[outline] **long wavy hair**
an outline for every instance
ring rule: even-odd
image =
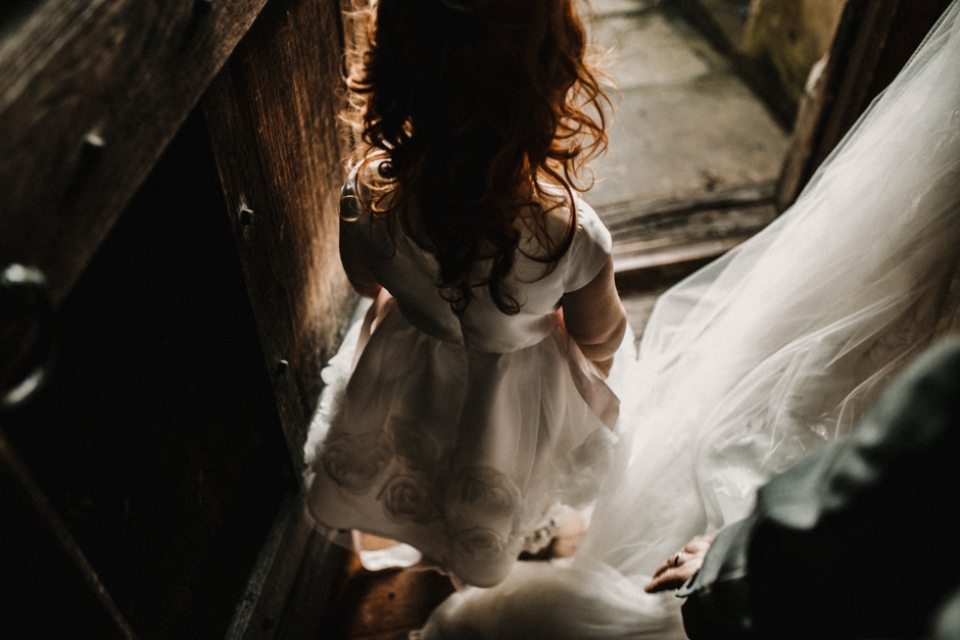
[[[492,300],[505,314],[517,314],[521,307],[506,279],[515,263],[523,225],[532,231],[538,250],[523,254],[545,265],[545,276],[570,247],[577,227],[573,192],[587,190],[593,178],[585,174],[585,163],[607,149],[605,107],[609,102],[597,79],[603,75],[589,59],[585,30],[574,5],[577,0],[380,0],[359,13],[365,27],[348,62],[349,107],[344,115],[355,131],[355,150],[351,159],[366,193],[364,205],[376,217],[398,219],[402,232],[435,256],[440,268],[439,292],[459,314],[466,308],[476,287],[488,287]],[[569,205],[565,231],[559,239],[547,229],[547,214],[554,208]],[[491,260],[490,272],[478,275],[477,262]],[[378,171],[366,170],[375,161]]]

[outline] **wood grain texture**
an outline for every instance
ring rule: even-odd
[[[654,290],[673,282],[748,239],[775,219],[777,215],[773,202],[776,185],[771,181],[733,189],[661,201],[631,204],[625,203],[597,210],[610,229],[614,244],[612,253],[618,285],[626,290]]]
[[[783,211],[795,200],[821,163],[825,160],[871,103],[894,79],[949,4],[948,0],[848,0],[830,49],[829,56],[819,87],[806,98],[792,143],[784,162],[777,197],[778,208]]]
[[[313,531],[310,523],[306,517],[303,502],[303,492],[293,492],[286,497],[280,509],[262,548],[244,594],[237,606],[231,625],[225,637],[226,640],[260,640],[274,637],[298,573],[309,558],[305,558]]]
[[[49,500],[37,484],[25,462],[0,429],[0,511],[4,516],[0,554],[0,638],[39,638],[86,637],[107,640],[134,639],[134,633]]]
[[[266,364],[273,377],[276,398],[295,469],[302,465],[302,445],[322,387],[320,370],[337,347],[355,298],[338,261],[339,191],[344,177],[337,115],[343,98],[340,6],[337,0],[273,0],[265,9],[228,64],[213,82],[204,104],[249,294],[257,318]]]
[[[783,212],[793,203],[803,186],[810,178],[809,170],[811,162],[811,156],[817,151],[815,142],[822,123],[825,111],[828,107],[826,91],[828,76],[831,71],[828,57],[821,61],[818,75],[806,88],[800,106],[788,149],[782,164],[777,188],[776,203],[778,211]]]
[[[284,495],[297,489],[299,477],[291,467],[268,373],[264,370],[259,338],[232,232],[227,221],[213,155],[200,113],[188,119],[60,306],[54,367],[48,383],[27,406],[0,417],[10,441],[17,447],[85,557],[139,638],[223,638]]]
[[[21,4],[7,16],[0,32],[0,216],[0,262],[16,261],[40,267],[46,274],[57,302],[63,298],[186,116],[267,0],[196,1],[192,0],[39,0]]]
[[[703,211],[713,211],[744,207],[751,207],[772,202],[776,187],[774,182],[767,181],[743,186],[679,197],[655,200],[626,201],[596,208],[598,213],[612,233],[615,242],[622,238],[632,238],[640,233],[655,232],[655,229],[685,224],[685,216]]]

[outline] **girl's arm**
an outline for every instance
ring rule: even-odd
[[[362,258],[359,249],[345,228],[346,223],[342,219],[340,225],[339,244],[341,263],[352,286],[361,296],[375,299],[379,293],[382,287],[376,280],[368,266]]]
[[[613,261],[609,256],[600,271],[591,282],[580,289],[565,294],[561,299],[563,317],[567,332],[580,347],[584,355],[598,366],[604,373],[608,372],[612,359],[624,336],[627,323],[627,316],[616,290],[614,279]]]

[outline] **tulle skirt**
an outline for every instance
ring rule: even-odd
[[[423,633],[425,638],[684,638],[677,599],[671,594],[647,594],[641,589],[655,568],[696,534],[713,532],[748,515],[758,486],[815,448],[850,429],[886,382],[935,338],[960,329],[960,3],[955,2],[892,86],[877,100],[814,177],[794,206],[761,233],[662,295],[643,336],[638,360],[622,364],[611,384],[622,399],[614,472],[601,492],[590,527],[572,565],[519,563],[504,583],[490,590],[473,589],[456,593],[434,613]]]
[[[534,345],[507,353],[484,353],[426,335],[406,319],[393,298],[384,291],[348,333],[341,349],[322,374],[327,385],[306,446],[307,509],[317,523],[333,529],[356,529],[404,542],[422,552],[424,564],[436,567],[464,583],[490,587],[503,579],[521,551],[536,551],[548,542],[567,509],[589,507],[610,467],[619,401],[567,334],[558,316],[552,333]],[[400,548],[393,558],[409,558],[412,550]],[[623,345],[626,360],[635,357],[635,348]],[[374,562],[391,562],[381,553]]]

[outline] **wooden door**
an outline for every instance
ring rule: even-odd
[[[37,492],[45,499],[106,593],[116,605],[119,618],[140,638],[219,637],[229,625],[261,546],[286,493],[295,490],[296,480],[282,433],[267,371],[263,366],[256,326],[218,187],[214,159],[198,113],[187,122],[62,301],[57,312],[56,344],[49,382],[29,402],[3,414],[3,437],[28,467]],[[45,606],[7,612],[0,625],[29,614],[19,625],[58,620],[63,609],[41,590],[30,595]],[[6,551],[22,558],[46,553],[47,542],[21,538],[5,545]]]
[[[0,10],[0,266],[18,262],[44,271],[56,311],[55,344],[48,382],[29,401],[0,414],[0,570],[0,637],[121,637],[168,638],[276,635],[285,601],[306,589],[316,593],[331,574],[326,541],[312,534],[299,509],[301,447],[320,387],[319,370],[336,345],[353,297],[338,264],[336,198],[342,177],[335,114],[341,97],[339,3],[284,0],[253,0],[167,2],[23,0]],[[0,330],[0,354],[22,355],[10,333]],[[204,111],[194,108],[220,69]],[[311,554],[310,571],[300,571],[303,554]]]
[[[822,73],[809,89],[800,108],[791,147],[785,159],[777,194],[778,207],[783,211],[794,201],[813,174],[881,91],[892,82],[950,3],[950,0],[847,0]]]

